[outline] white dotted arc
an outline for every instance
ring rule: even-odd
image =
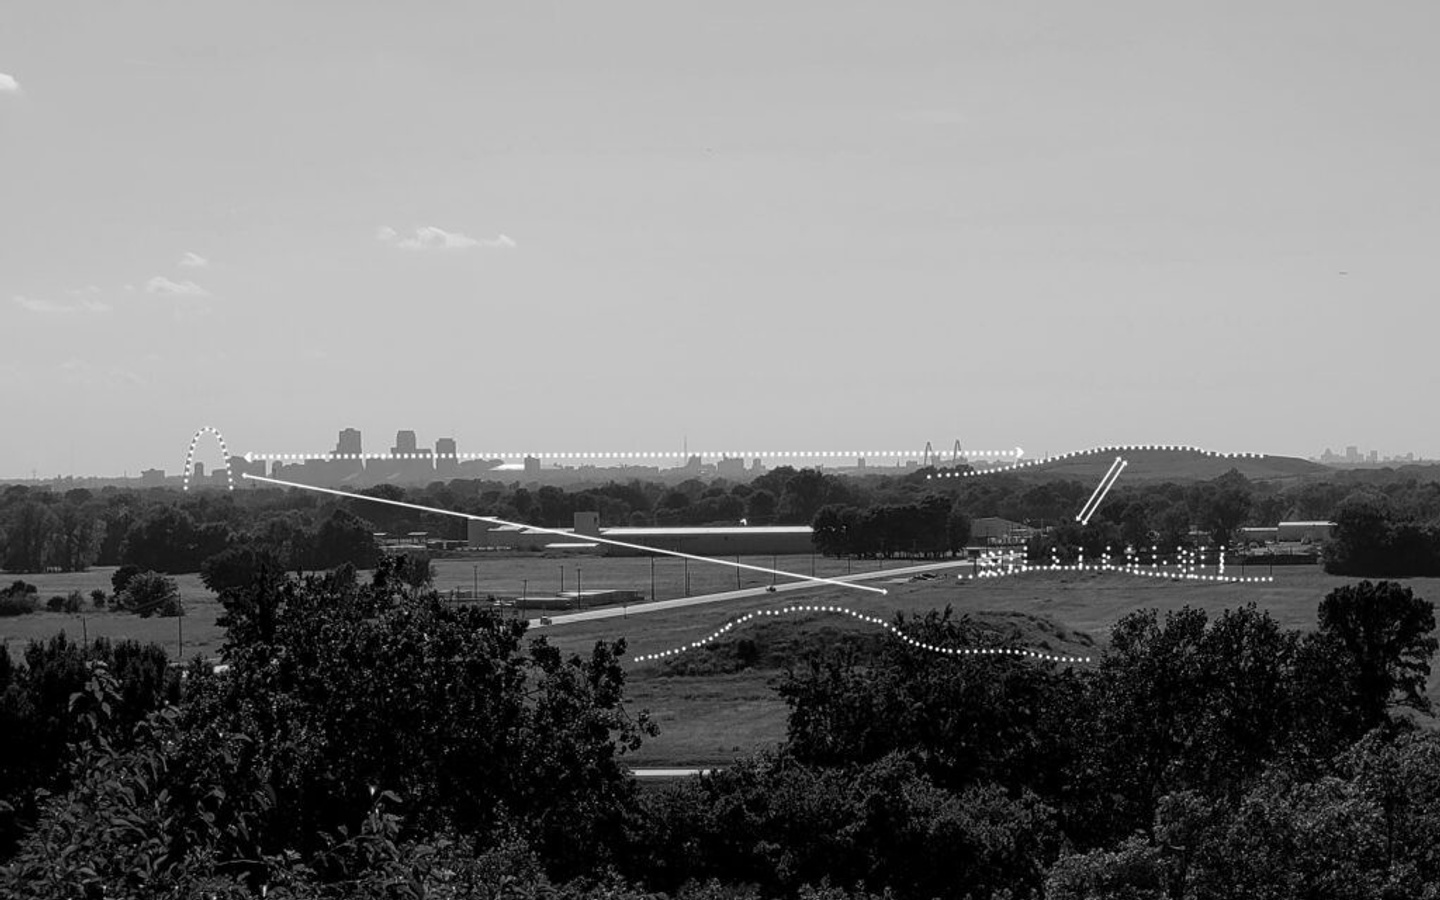
[[[184,491],[188,490],[193,469],[195,449],[200,438],[207,433],[215,436],[222,454],[226,462],[225,472],[227,476],[228,490],[235,490],[233,473],[229,466],[230,454],[223,436],[219,430],[210,426],[204,426],[196,431],[189,442],[183,472],[182,487]]]
[[[1187,445],[1147,445],[1116,445],[1092,448],[1018,462],[1009,465],[968,472],[949,472],[927,475],[927,480],[976,477],[1014,471],[1091,455],[1143,451],[1169,451],[1190,452],[1221,459],[1262,459],[1267,456],[1262,453],[1245,452],[1229,453]]]
[[[913,638],[888,621],[847,607],[828,605],[798,605],[749,613],[730,622],[706,637],[665,651],[632,657],[635,662],[648,662],[672,657],[684,652],[705,646],[735,629],[755,619],[799,613],[829,613],[846,615],[861,621],[884,628],[904,643],[913,648],[952,657],[984,657],[1003,656],[1034,659],[1062,663],[1089,664],[1092,658],[1050,653],[1023,648],[1001,647],[944,647]]]

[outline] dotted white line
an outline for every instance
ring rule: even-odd
[[[1117,565],[1106,563],[1084,564],[1062,564],[1056,563],[1037,565],[1026,563],[998,563],[991,568],[972,574],[961,574],[956,577],[961,581],[1008,577],[1033,572],[1107,572],[1172,580],[1184,580],[1239,584],[1262,583],[1274,583],[1274,576],[1237,576],[1221,574],[1213,575],[1194,572],[1182,567],[1171,570],[1160,567],[1145,568],[1137,564]]]
[[[347,460],[439,459],[473,460],[508,459],[531,457],[542,459],[590,459],[603,460],[626,459],[686,459],[690,457],[736,459],[771,458],[898,458],[903,457],[924,458],[924,451],[812,450],[808,451],[635,451],[613,452],[591,451],[491,451],[456,453],[373,453],[343,454],[326,451],[307,453],[249,453],[246,458],[253,460],[293,461],[304,460],[336,461]],[[1019,456],[1019,451],[1014,449],[1002,451],[964,451],[968,457],[1002,458]]]
[[[927,475],[927,480],[957,478],[965,478],[1002,473],[1090,455],[1127,452],[1160,450],[1192,452],[1206,456],[1224,459],[1264,459],[1266,454],[1248,452],[1228,453],[1187,445],[1147,445],[1119,445],[1093,448],[1041,458],[1022,461],[1010,465],[963,473],[951,472]]]
[[[842,614],[885,629],[910,647],[947,656],[1004,656],[1028,658],[1064,663],[1090,663],[1092,658],[1049,653],[1021,648],[997,647],[980,648],[964,647],[944,647],[917,640],[883,619],[844,607],[829,605],[800,605],[760,611],[747,614],[725,625],[705,638],[665,651],[632,657],[635,662],[646,662],[668,658],[704,646],[740,626],[756,618],[781,616],[785,614],[815,612]]]
[[[223,436],[218,429],[210,426],[205,426],[196,431],[191,440],[187,449],[182,481],[182,490],[188,491],[193,468],[195,448],[200,438],[207,433],[213,434],[216,438],[223,457],[226,461],[226,471],[229,491],[235,490],[233,473],[229,467],[230,454]]]

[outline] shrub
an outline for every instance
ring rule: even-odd
[[[23,593],[13,594],[7,591],[0,593],[0,616],[14,616],[28,614],[36,611],[38,607],[37,599],[33,593]]]
[[[106,606],[107,595],[102,589],[97,588],[90,591],[90,598],[95,609],[102,609]]]
[[[111,580],[113,591],[117,596],[124,591],[131,579],[140,574],[142,570],[137,566],[128,564],[118,568],[112,575]]]
[[[60,612],[65,609],[66,597],[62,595],[54,595],[48,599],[46,606],[48,610],[54,612]]]
[[[115,607],[145,617],[155,616],[168,617],[184,615],[177,585],[174,579],[153,571],[147,571],[136,575],[128,581],[126,588],[115,596]]]

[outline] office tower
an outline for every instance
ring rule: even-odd
[[[396,444],[391,450],[391,454],[413,454],[417,452],[417,441],[415,432],[412,430],[402,430],[397,432],[396,440]]]
[[[362,452],[362,439],[360,430],[347,428],[339,432],[337,444],[334,452],[336,456],[359,456]]]
[[[458,470],[457,445],[453,438],[441,438],[436,441],[435,447],[436,467],[437,472],[453,473]]]

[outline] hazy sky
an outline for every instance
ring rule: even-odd
[[[1307,455],[1349,443],[1440,456],[1435,404],[1440,326],[1439,3],[1341,2],[787,2],[103,3],[9,0],[0,22],[0,476],[179,468],[192,431],[215,424],[238,453],[327,449],[346,425],[365,431],[367,452],[388,449],[398,428],[415,428],[423,444],[453,433],[464,449],[748,449],[1023,445],[1031,455],[1130,440]]]

